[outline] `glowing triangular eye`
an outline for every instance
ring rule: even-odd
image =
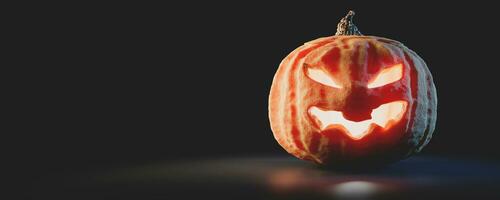
[[[375,78],[370,81],[367,87],[370,88],[374,88],[382,86],[388,84],[392,83],[401,79],[403,74],[403,68],[402,64],[398,64],[391,67],[383,69]]]
[[[337,82],[333,79],[333,77],[327,75],[323,70],[314,68],[307,67],[307,76],[313,80],[324,85],[337,88],[342,88],[342,86]]]

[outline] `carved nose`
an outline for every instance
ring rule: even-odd
[[[369,103],[371,101],[366,101],[371,98],[364,87],[359,86],[352,88],[352,89],[346,100],[346,102],[348,102],[342,111],[344,118],[348,120],[357,122],[366,120],[371,119],[371,113],[373,109]]]
[[[372,110],[370,109],[356,109],[354,110],[346,110],[342,111],[344,118],[348,120],[357,122],[366,120],[371,119],[371,114]]]

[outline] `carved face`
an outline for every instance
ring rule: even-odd
[[[398,42],[383,38],[368,36],[335,36],[314,40],[298,48],[283,60],[275,76],[270,94],[269,111],[271,126],[276,139],[288,151],[298,157],[321,163],[330,162],[334,160],[354,160],[382,155],[390,155],[391,159],[403,157],[415,151],[419,151],[429,140],[434,128],[436,113],[436,95],[431,75],[422,59]]]
[[[348,136],[355,140],[361,139],[372,131],[377,126],[383,129],[388,129],[394,124],[399,122],[405,113],[408,103],[406,100],[396,100],[379,105],[374,105],[370,106],[365,103],[362,106],[351,103],[346,103],[339,109],[330,110],[316,106],[310,106],[308,111],[311,117],[315,120],[316,124],[322,131],[330,129],[337,129],[341,130]],[[393,66],[380,68],[379,72],[368,81],[352,81],[349,73],[347,79],[350,84],[344,87],[328,69],[331,69],[339,66],[331,66],[315,67],[305,64],[306,76],[322,85],[317,87],[331,87],[338,90],[347,89],[352,91],[344,98],[354,97],[351,100],[359,102],[361,101],[365,102],[370,100],[368,99],[358,99],[361,98],[369,98],[370,89],[381,87],[401,80],[403,73],[403,64],[397,64]],[[400,83],[396,88],[401,88]],[[357,93],[367,93],[365,94],[355,94]]]

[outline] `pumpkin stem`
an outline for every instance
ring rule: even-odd
[[[355,14],[355,12],[351,10],[350,10],[345,17],[341,19],[337,26],[336,36],[347,35],[362,35],[360,31],[358,29],[354,24],[352,20],[352,19]]]

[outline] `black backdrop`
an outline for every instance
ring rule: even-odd
[[[493,49],[500,45],[495,28],[499,16],[494,5],[454,2],[448,5],[431,3],[398,1],[389,3],[345,3],[330,1],[312,2],[278,4],[242,2],[224,3],[185,3],[181,5],[114,4],[110,5],[43,5],[46,10],[31,4],[27,9],[38,10],[37,15],[20,16],[27,31],[19,31],[24,42],[18,46],[27,54],[18,60],[23,79],[15,85],[19,95],[19,114],[23,121],[18,127],[16,134],[21,136],[22,146],[14,151],[23,153],[22,160],[28,161],[27,167],[38,176],[67,170],[148,162],[167,162],[171,160],[252,155],[287,155],[272,137],[267,116],[267,98],[273,75],[283,57],[306,41],[334,34],[338,21],[350,8],[356,11],[355,22],[363,34],[381,36],[401,41],[425,59],[434,77],[438,92],[438,122],[435,136],[423,153],[428,154],[499,159],[500,152],[497,148],[496,112],[500,112],[497,102],[497,52]]]

